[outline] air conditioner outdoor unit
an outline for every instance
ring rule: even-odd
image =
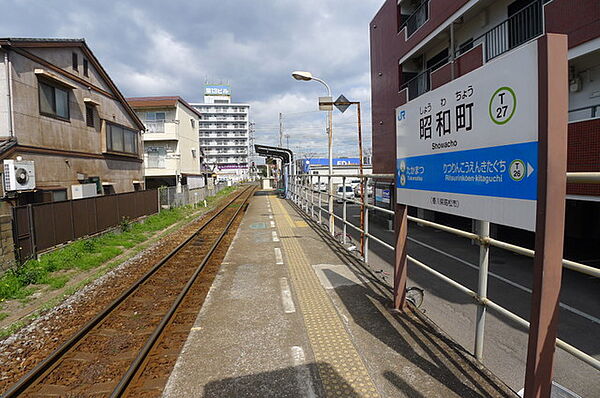
[[[4,187],[5,191],[20,191],[33,190],[36,186],[34,161],[19,161],[10,159],[10,160],[3,160],[4,168]]]

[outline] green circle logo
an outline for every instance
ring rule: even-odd
[[[517,182],[521,181],[525,176],[527,172],[525,164],[522,160],[518,159],[514,159],[511,163],[509,167],[509,174],[511,178],[512,179]]]
[[[506,85],[496,90],[492,96],[489,103],[489,115],[494,124],[503,125],[510,121],[516,111],[517,101],[515,91]]]

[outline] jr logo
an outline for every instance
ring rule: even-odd
[[[398,116],[398,121],[401,121],[405,119],[406,117],[406,111],[402,110],[403,111],[399,111]]]

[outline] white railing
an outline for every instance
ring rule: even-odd
[[[165,133],[165,125],[172,124],[177,124],[180,122],[177,120],[145,120],[143,122],[146,128],[146,133],[151,133],[149,134],[158,133]]]
[[[318,175],[300,174],[290,176],[289,198],[303,211],[323,228],[323,213],[342,222],[342,243],[345,243],[347,227],[357,230],[361,236],[360,253],[364,262],[368,264],[369,252],[369,241],[373,240],[389,250],[394,251],[395,247],[369,232],[369,210],[394,216],[394,211],[368,203],[365,187],[374,179],[394,181],[394,174],[332,175],[326,174]],[[483,356],[484,328],[487,307],[494,310],[525,328],[529,329],[529,322],[489,299],[487,293],[489,250],[492,246],[518,254],[533,257],[535,253],[529,249],[491,238],[489,234],[489,222],[479,221],[478,233],[470,232],[415,217],[408,216],[409,221],[472,240],[480,246],[479,275],[477,292],[452,279],[413,257],[407,256],[407,260],[472,298],[478,306],[476,325],[474,354],[480,361]],[[320,191],[321,186],[329,185],[329,179],[342,177],[342,186],[346,186],[346,178],[360,179],[363,186],[363,194],[360,200],[347,198],[344,190],[341,196]],[[557,337],[556,346],[596,369],[600,371],[600,361]],[[562,259],[563,267],[592,277],[600,278],[600,269],[567,259]],[[600,184],[600,173],[567,173],[568,183],[582,182]],[[359,204],[361,208],[361,225],[357,226],[347,220],[347,203]],[[342,216],[335,214],[334,210],[322,206],[327,203],[330,196],[343,201]],[[335,235],[335,231],[329,230],[330,235]],[[325,201],[321,198],[325,194]]]

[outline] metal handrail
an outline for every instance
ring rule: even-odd
[[[542,0],[532,0],[531,3],[510,17],[499,23],[474,39],[473,43],[480,41],[484,42],[486,46],[486,62],[531,40],[543,34],[543,15]],[[524,32],[522,29],[526,29],[525,34],[522,39],[518,40],[518,37],[512,45],[505,36],[508,32],[506,26],[510,25],[510,21],[517,21],[524,18],[529,19],[524,24],[519,25],[520,29],[513,30],[513,33],[520,34]],[[535,14],[530,15],[538,6],[540,11],[539,15]],[[536,17],[540,17],[539,25],[535,25]],[[499,43],[498,39],[505,40]],[[537,26],[541,29],[536,30]],[[493,52],[489,52],[490,48]]]
[[[345,178],[360,178],[367,181],[371,178],[393,180],[395,174],[354,174],[350,175],[330,174],[315,175],[305,174],[294,174],[290,176],[291,198],[308,215],[315,219],[315,207],[318,211],[318,222],[320,226],[323,212],[341,221],[343,225],[345,244],[346,226],[350,226],[361,233],[364,239],[363,256],[363,261],[368,264],[368,249],[369,239],[373,239],[389,250],[396,250],[393,246],[369,233],[368,209],[382,212],[386,214],[395,214],[390,210],[369,204],[363,196],[360,201],[345,197],[345,190],[342,196],[333,195],[328,192],[324,193],[327,199],[331,196],[342,199],[344,208],[342,217],[335,214],[333,209],[326,209],[321,206],[323,192],[314,189],[312,182],[316,177],[320,186],[322,176],[330,179],[334,177],[342,178],[345,183]],[[407,255],[408,260],[471,297],[478,303],[482,311],[478,312],[476,326],[476,335],[481,338],[476,339],[475,355],[480,359],[483,351],[483,324],[478,321],[485,318],[485,308],[489,307],[524,327],[529,329],[529,322],[492,301],[486,297],[485,288],[481,286],[482,280],[487,281],[487,267],[481,261],[488,261],[480,258],[479,270],[486,275],[481,275],[477,293],[416,259]],[[487,235],[481,235],[415,217],[407,216],[409,221],[434,228],[475,241],[485,250],[492,246],[526,256],[531,257],[535,254],[534,250],[529,249],[491,238]],[[556,346],[596,369],[600,371],[600,361],[560,339],[556,338]],[[346,220],[346,203],[363,204],[365,221],[364,228],[360,228]],[[587,275],[600,278],[600,270],[590,266],[563,258],[562,263],[565,268]],[[600,183],[600,172],[590,172],[586,173],[567,173],[567,182],[575,182],[584,181],[594,183]],[[315,205],[314,194],[317,193],[319,204]]]
[[[591,105],[583,107],[572,109],[567,112],[570,113],[579,112],[589,110],[590,112],[590,118],[596,118],[598,114],[598,110],[600,107],[600,102],[599,104]]]
[[[543,12],[540,15],[534,14],[536,6],[542,8],[542,0],[533,0],[532,3],[508,18],[494,26],[473,40],[473,47],[482,42],[485,43],[486,58],[486,62],[543,34],[543,29],[537,30],[538,27],[542,28]],[[431,87],[430,75],[435,70],[448,63],[453,63],[455,58],[450,56],[423,71],[418,74],[400,86],[400,91],[410,87],[418,79],[422,79],[424,75],[427,75],[428,85],[424,92],[430,91]],[[528,19],[527,23],[520,24],[517,29],[510,30],[517,35],[514,43],[511,43],[508,31],[511,21],[518,21],[523,18]],[[424,94],[418,92],[418,96]],[[542,19],[537,20],[538,17]]]
[[[428,19],[429,15],[429,0],[425,0],[422,4],[417,7],[413,13],[409,15],[407,19],[400,25],[399,32],[406,28],[407,30],[407,37],[409,37],[413,34],[422,26],[423,26]],[[425,19],[421,25],[414,26],[411,32],[411,24],[425,9]]]

